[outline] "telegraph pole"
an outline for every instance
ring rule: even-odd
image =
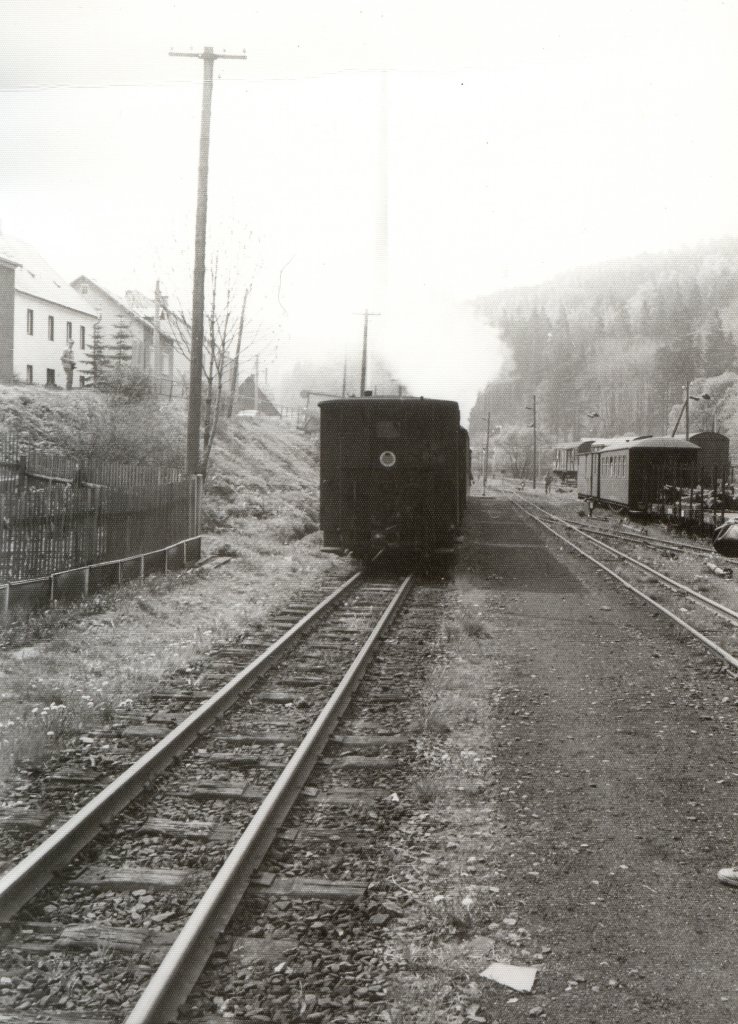
[[[157,279],[155,288],[154,303],[153,344],[153,371],[152,376],[156,383],[156,393],[158,397],[161,392],[161,370],[160,339],[159,322],[161,307],[160,283]]]
[[[483,496],[486,496],[486,486],[488,470],[489,447],[490,439],[490,418],[491,414],[489,409],[487,415],[486,436],[486,440],[484,460],[483,479]]]
[[[532,411],[533,417],[533,423],[531,424],[533,431],[533,461],[532,484],[533,490],[536,490],[537,459],[537,418],[536,397],[534,393],[532,397],[532,406],[527,406],[526,409]]]
[[[363,397],[366,388],[367,368],[368,336],[368,317],[382,315],[378,313],[371,313],[366,309],[363,314],[354,314],[357,315],[363,315],[364,319],[363,340],[361,369],[359,397]]]
[[[533,403],[532,413],[533,411],[533,478],[532,485],[534,491],[536,488],[537,461],[537,418],[536,397],[534,393],[532,401]]]
[[[203,61],[203,82],[195,238],[195,257],[194,261],[190,366],[190,381],[187,432],[187,472],[194,475],[200,471],[200,426],[202,395],[202,359],[204,324],[204,295],[208,173],[209,169],[209,151],[214,62],[218,59],[246,59],[245,54],[215,54],[213,47],[205,47],[201,53],[170,52],[170,56],[196,58]]]

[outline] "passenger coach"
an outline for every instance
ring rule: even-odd
[[[460,427],[459,407],[455,402],[425,399],[370,397],[321,401],[320,494],[320,523],[327,549],[353,551],[357,556],[368,557],[381,549],[397,550],[426,560],[452,552],[468,491],[469,471],[468,436]]]
[[[651,505],[662,502],[664,487],[681,487],[693,477],[700,449],[696,444],[676,437],[647,437],[611,439],[592,443],[588,451],[580,452],[578,478],[578,496],[600,504],[646,512]]]

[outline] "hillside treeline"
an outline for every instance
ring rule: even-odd
[[[738,243],[728,240],[710,250],[637,259],[564,276],[537,289],[523,289],[488,297],[479,304],[490,322],[497,326],[508,353],[499,377],[484,388],[471,414],[472,434],[483,434],[489,409],[493,424],[527,426],[531,419],[532,394],[536,395],[537,417],[540,430],[558,441],[596,434],[604,436],[630,432],[666,433],[683,399],[683,388],[687,381],[709,380],[736,369],[736,325],[738,321]],[[722,387],[715,387],[709,411],[704,401],[692,414],[703,418],[720,412],[715,401],[726,398],[727,376]]]

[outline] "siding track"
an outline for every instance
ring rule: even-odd
[[[738,612],[714,600],[614,547],[587,534],[582,530],[548,512],[531,502],[518,500],[513,502],[516,507],[561,541],[591,562],[637,596],[679,625],[733,669],[738,671],[738,658],[710,638],[702,631],[671,610],[666,605],[650,596],[557,530],[538,513],[543,513],[548,519],[560,523],[569,530],[581,535],[587,542],[596,546],[619,560],[623,560],[653,578],[673,592],[683,595],[734,626],[738,626]]]

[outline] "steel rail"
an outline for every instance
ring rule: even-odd
[[[556,515],[548,509],[528,499],[523,499],[541,512],[565,524],[573,529],[578,529],[585,533],[601,536],[608,536],[618,539],[625,539],[645,545],[661,547],[671,551],[690,551],[702,554],[713,554],[708,547],[638,535],[630,531],[620,533],[616,531],[610,532],[599,530],[589,526],[578,526],[572,522]]]
[[[696,639],[732,667],[738,671],[738,659],[696,629],[683,619],[630,583],[617,573],[578,546],[543,520],[531,512],[522,504],[513,500],[514,505],[544,528],[624,586],[628,590],[662,613],[688,632]]]
[[[614,531],[610,532],[589,527],[578,527],[585,533],[599,536],[610,537],[620,540],[627,540],[637,544],[656,547],[672,552],[695,552],[701,554],[712,554],[709,548],[692,544],[686,544],[637,535],[631,532],[622,532]],[[571,523],[561,517],[555,517],[575,529],[577,524]],[[536,506],[548,514],[553,515],[540,507]]]
[[[733,624],[738,626],[738,612],[702,594],[618,549],[595,538],[580,528],[543,509],[533,503],[528,503],[555,521],[562,523],[566,528],[583,536],[593,544],[597,545],[631,563],[643,571],[655,577],[675,591],[684,593],[706,606]],[[519,506],[524,508],[524,502]]]
[[[656,538],[634,536],[630,534],[623,534],[635,542],[653,546],[663,546],[671,550],[683,551],[693,551],[704,554],[711,554],[710,549],[694,544],[684,543],[676,541],[660,540]],[[556,516],[540,505],[526,497],[524,500],[528,502],[540,511],[551,516],[573,527],[576,525]],[[508,486],[508,490],[513,490],[513,494],[520,493]],[[599,535],[606,536],[610,535],[602,531]],[[588,532],[590,528],[581,528]],[[599,532],[592,529],[593,533]]]
[[[87,803],[36,848],[0,878],[0,922],[6,922],[82,849],[91,841],[100,830],[196,739],[199,734],[233,704],[260,676],[263,672],[280,658],[297,638],[317,620],[326,610],[344,597],[365,575],[358,571],[326,597],[222,687]]]
[[[212,952],[219,936],[230,920],[243,897],[254,874],[270,847],[279,828],[291,810],[339,720],[349,703],[379,639],[394,619],[411,587],[412,575],[403,581],[365,643],[270,791],[189,918],[124,1024],[170,1024],[194,987]]]

